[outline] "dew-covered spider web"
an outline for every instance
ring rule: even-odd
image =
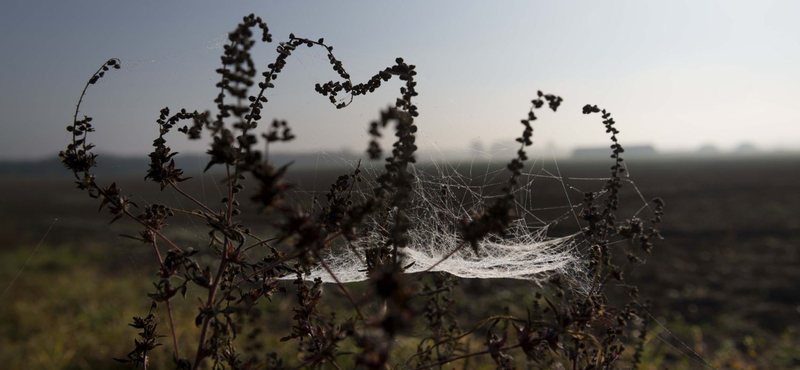
[[[480,243],[476,253],[468,246],[444,260],[445,257],[462,242],[457,226],[460,219],[469,218],[501,195],[500,188],[510,176],[504,165],[514,156],[517,147],[507,147],[490,153],[472,150],[462,152],[458,155],[442,154],[434,144],[417,154],[418,163],[412,167],[416,180],[408,214],[412,221],[408,234],[409,244],[402,252],[408,274],[429,270],[445,272],[463,278],[500,278],[521,279],[537,282],[556,274],[566,277],[580,289],[583,282],[587,246],[581,232],[581,223],[578,216],[582,210],[581,198],[586,191],[600,192],[607,179],[607,171],[594,172],[594,177],[578,172],[561,175],[558,161],[552,153],[540,152],[529,159],[520,184],[515,190],[515,212],[518,217],[504,236],[490,235]],[[356,282],[368,279],[364,254],[368,249],[384,247],[391,224],[372,217],[360,231],[359,240],[349,244],[338,238],[333,248],[323,251],[323,258],[340,282]],[[354,201],[368,198],[375,179],[383,170],[383,162],[362,160],[359,165],[358,157],[318,151],[314,166],[291,166],[289,173],[303,172],[347,174],[359,166],[365,179],[352,190]],[[133,60],[123,66],[128,71],[157,69],[173,59],[182,60],[196,54],[215,54],[221,47],[223,38],[214,38],[198,46],[160,58]],[[321,180],[299,186],[288,196],[308,210],[318,212],[325,204],[325,194],[330,183],[325,183]],[[632,217],[647,209],[648,205],[631,179],[623,178],[627,190],[637,194],[635,211],[623,216]],[[302,59],[325,59],[324,55],[312,51],[304,52],[298,60],[304,72],[318,80],[304,64]],[[319,277],[326,282],[334,282],[334,278],[320,265],[304,278],[311,279]],[[209,184],[202,178],[203,192],[219,193],[219,183],[209,174]],[[607,169],[611,161],[596,161],[595,168]],[[199,241],[203,233],[193,233]],[[546,193],[539,193],[543,187],[550,190]],[[429,76],[420,76],[426,80],[433,78]],[[597,201],[602,202],[602,193]]]
[[[476,251],[468,246],[445,258],[464,241],[458,229],[459,220],[471,217],[501,196],[500,190],[510,175],[505,165],[513,150],[493,155],[475,152],[467,156],[419,155],[419,162],[410,168],[414,176],[413,193],[407,213],[411,220],[407,247],[401,250],[407,274],[430,270],[444,272],[463,278],[496,279],[519,279],[539,282],[556,274],[566,278],[579,290],[585,287],[586,242],[581,231],[578,216],[583,206],[580,200],[585,191],[599,191],[608,178],[598,177],[567,178],[562,176],[555,157],[531,158],[515,191],[514,210],[516,217],[505,236],[491,235],[480,242]],[[365,251],[386,245],[391,225],[391,211],[387,221],[374,215],[359,232],[359,239],[351,243],[343,241],[323,253],[322,258],[341,283],[362,281],[368,278]],[[314,169],[314,174],[336,168],[342,174],[351,173],[359,167],[365,181],[355,183],[351,190],[354,201],[367,199],[375,179],[383,170],[382,161],[360,161],[319,151]],[[318,211],[325,206],[327,188],[319,188],[324,184],[315,184],[317,190],[298,188],[292,198],[299,203],[303,199],[312,199],[309,210]],[[335,282],[333,275],[320,265],[307,275],[308,279],[320,278],[325,282]],[[637,214],[648,207],[640,193],[637,202],[641,202]],[[607,168],[604,162],[596,162],[600,168]]]

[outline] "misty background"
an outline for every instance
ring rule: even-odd
[[[0,231],[0,368],[91,369],[128,368],[111,360],[128,352],[135,331],[126,324],[146,312],[157,264],[150,247],[122,235],[138,235],[141,226],[128,220],[108,224],[113,216],[79,190],[56,154],[71,142],[67,128],[84,84],[108,58],[120,58],[122,65],[89,89],[80,113],[92,116],[97,131],[88,136],[100,155],[96,174],[104,186],[116,183],[141,207],[155,203],[183,211],[170,218],[169,237],[176,243],[209,253],[206,223],[187,213],[195,205],[175,191],[144,180],[161,108],[215,111],[217,72],[226,37],[247,14],[254,13],[268,23],[275,42],[255,45],[254,56],[259,73],[275,60],[277,44],[292,34],[328,43],[356,83],[363,82],[401,57],[418,70],[418,169],[435,176],[433,182],[491,188],[508,175],[503,166],[515,155],[521,124],[538,90],[565,98],[557,114],[540,109],[523,178],[523,208],[534,226],[546,225],[548,236],[574,235],[584,226],[578,218],[587,191],[602,194],[612,163],[610,141],[599,116],[580,113],[587,102],[610,110],[615,118],[626,169],[619,214],[650,219],[645,203],[658,196],[666,203],[661,235],[646,265],[626,273],[626,281],[640,287],[640,298],[654,300],[643,368],[695,369],[706,364],[722,369],[800,369],[800,149],[800,21],[800,1],[402,1],[53,1],[3,0],[0,10]],[[320,48],[298,48],[268,94],[261,125],[275,118],[288,121],[297,139],[270,146],[270,162],[294,163],[284,179],[294,186],[286,195],[297,206],[324,197],[338,177],[360,165],[367,177],[379,173],[382,161],[357,162],[367,149],[369,123],[398,96],[401,83],[392,79],[371,95],[357,97],[349,107],[337,111],[313,86],[337,78]],[[185,193],[216,209],[224,197],[224,168],[217,166],[206,172],[208,136],[192,142],[174,129],[166,138],[179,167],[193,179],[180,184]],[[460,283],[472,298],[454,310],[466,328],[489,313],[527,304],[533,290],[527,282],[470,279]],[[249,200],[258,183],[250,182],[242,199],[243,221],[257,231],[270,227],[271,218]],[[198,333],[196,301],[189,299],[176,308],[179,336],[187,341]],[[280,321],[262,326],[277,339],[290,330],[282,315],[270,316]],[[289,312],[292,299],[280,295],[274,309]],[[171,357],[165,354],[152,366],[167,369]],[[296,346],[282,347],[294,356]]]
[[[448,1],[436,2],[415,1],[389,6],[366,1],[309,3],[299,2],[235,1],[221,8],[212,2],[7,1],[0,13],[0,109],[5,113],[0,123],[0,159],[4,161],[52,159],[68,142],[67,127],[82,86],[100,64],[113,56],[121,59],[123,65],[89,90],[81,113],[94,117],[97,129],[89,139],[99,146],[95,151],[116,156],[145,155],[157,133],[156,119],[161,108],[214,111],[216,72],[226,35],[244,14],[255,13],[266,20],[276,42],[256,45],[254,54],[259,71],[275,59],[277,42],[287,40],[289,33],[314,39],[324,37],[357,83],[366,80],[401,56],[418,67],[421,155],[493,154],[511,149],[530,101],[539,89],[566,99],[558,114],[543,113],[535,124],[533,155],[571,156],[575,149],[605,148],[607,139],[599,119],[582,115],[580,109],[586,102],[610,109],[616,119],[626,148],[641,146],[647,152],[699,152],[706,153],[793,151],[800,149],[800,113],[795,107],[800,95],[800,46],[798,42],[800,3],[787,1],[553,2],[510,2],[501,7],[485,2]],[[374,94],[356,99],[347,109],[337,110],[313,90],[314,85],[339,77],[329,68],[326,55],[317,48],[300,48],[270,93],[265,119],[287,119],[299,139],[274,150],[293,153],[361,153],[366,149],[368,126],[382,108],[393,102],[400,84],[390,81]],[[175,132],[167,140],[175,150],[196,155],[207,150],[203,140],[190,142]]]

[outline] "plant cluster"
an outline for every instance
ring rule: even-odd
[[[156,122],[159,130],[145,178],[158,184],[162,190],[169,188],[191,201],[196,209],[180,210],[156,203],[139,209],[115,183],[103,187],[92,172],[97,160],[86,135],[94,130],[91,117],[77,118],[86,89],[100,80],[110,68],[120,68],[120,60],[110,59],[90,78],[81,94],[69,132],[73,140],[60,156],[64,165],[74,173],[78,186],[113,214],[113,222],[126,216],[143,227],[136,239],[151,246],[159,262],[150,315],[134,319],[134,327],[143,330],[135,347],[123,360],[147,368],[148,356],[156,356],[160,338],[171,336],[175,366],[181,369],[196,369],[210,365],[216,369],[279,369],[324,367],[341,368],[342,357],[358,368],[428,369],[464,360],[464,367],[487,358],[499,369],[513,369],[521,356],[534,368],[610,369],[639,362],[641,347],[630,360],[624,357],[625,342],[645,340],[636,300],[620,308],[612,304],[603,291],[611,280],[624,281],[621,267],[611,258],[616,245],[639,245],[629,252],[628,264],[642,262],[638,255],[649,252],[663,211],[663,202],[655,200],[656,209],[649,229],[638,219],[616,221],[623,153],[611,115],[602,110],[605,127],[612,135],[612,177],[601,191],[586,194],[582,218],[586,223],[584,235],[592,247],[586,271],[592,289],[580,292],[569,280],[554,276],[531,300],[527,318],[504,314],[488,317],[467,330],[455,319],[453,293],[460,281],[454,277],[438,273],[407,274],[403,251],[408,242],[406,233],[414,221],[405,213],[413,193],[417,107],[413,100],[417,95],[416,68],[400,58],[365,82],[355,84],[326,41],[291,36],[276,47],[277,56],[256,81],[256,65],[250,54],[259,37],[262,43],[273,40],[263,19],[250,14],[230,33],[221,58],[215,115],[208,111],[162,109]],[[259,137],[256,133],[265,113],[267,89],[272,89],[294,51],[302,47],[324,47],[332,68],[341,80],[317,84],[314,89],[338,108],[347,107],[355,97],[371,93],[395,77],[403,82],[398,100],[370,124],[368,154],[374,160],[385,155],[377,140],[389,129],[395,134],[394,144],[366,200],[351,196],[356,183],[365,181],[359,168],[338,178],[331,186],[322,208],[311,212],[286,199],[292,185],[285,180],[288,165],[276,168],[269,160],[268,147],[296,139],[286,121],[274,120]],[[516,157],[507,165],[509,176],[501,196],[482,210],[453,221],[463,239],[442,261],[469,245],[480,256],[480,241],[488,237],[502,237],[516,215],[512,204],[527,157],[525,149],[532,144],[534,112],[546,105],[555,113],[563,98],[539,92],[524,120]],[[187,180],[165,138],[174,127],[192,141],[210,135],[207,170],[217,165],[225,169],[226,194],[217,205],[203,203],[182,190],[179,184]],[[357,251],[364,261],[371,294],[356,298],[320,255],[335,247],[354,247],[368,218],[383,222],[387,242]],[[214,261],[201,263],[194,248],[182,248],[164,233],[167,222],[178,211],[202,219],[208,227],[207,251]],[[266,333],[250,323],[261,300],[286,300],[287,286],[280,281],[293,278],[295,300],[290,333]],[[195,322],[201,331],[194,353],[180,353],[170,301],[194,293],[201,300]],[[326,270],[352,306],[352,311],[333,313],[320,306],[323,282],[306,280],[309,270],[318,266]],[[269,349],[242,352],[234,343],[244,333],[251,344],[268,334],[296,344],[302,362],[292,365]],[[257,236],[239,219],[242,198],[259,205],[271,235]],[[424,323],[429,331],[410,358],[399,358],[394,351],[398,338],[409,336],[415,323]],[[166,309],[171,335],[161,335],[153,319],[162,305]],[[243,182],[250,177],[258,187],[245,199]],[[484,342],[476,349],[468,341],[480,332]],[[596,106],[586,106],[583,113],[601,112]],[[634,329],[639,331],[637,338],[627,339]],[[613,243],[624,238],[636,243]],[[248,257],[259,251],[257,261]]]

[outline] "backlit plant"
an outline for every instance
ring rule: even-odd
[[[167,356],[162,342],[170,342],[176,369],[197,369],[203,367],[242,369],[341,368],[343,361],[360,369],[424,369],[459,363],[466,368],[490,365],[503,370],[527,363],[531,368],[594,369],[637,367],[646,333],[634,287],[630,304],[614,305],[603,292],[611,281],[624,282],[623,271],[628,265],[641,263],[640,254],[650,252],[663,211],[663,201],[654,200],[654,215],[648,226],[640,219],[617,220],[623,152],[611,114],[594,106],[583,107],[584,114],[602,113],[604,126],[611,135],[614,164],[610,178],[602,190],[586,193],[580,217],[584,223],[583,236],[590,246],[581,271],[589,289],[581,289],[571,280],[553,273],[534,296],[519,299],[531,302],[526,318],[499,312],[476,323],[457,323],[453,291],[460,285],[457,277],[433,271],[436,266],[466,249],[479,256],[485,238],[502,239],[518,215],[512,205],[527,158],[526,150],[532,143],[535,112],[546,105],[555,113],[563,101],[559,96],[538,92],[525,119],[517,153],[507,166],[508,177],[498,198],[452,222],[461,239],[457,246],[424,271],[411,274],[404,254],[415,219],[409,215],[409,204],[414,200],[417,105],[416,68],[401,58],[363,83],[355,83],[326,41],[291,36],[277,45],[277,58],[259,75],[250,51],[259,42],[273,42],[267,26],[262,19],[249,14],[228,36],[218,73],[216,112],[162,108],[156,121],[159,129],[145,178],[158,184],[162,190],[171,188],[194,204],[195,210],[180,210],[157,204],[138,207],[116,183],[102,184],[92,172],[97,162],[87,135],[95,130],[91,117],[77,115],[88,88],[122,63],[113,58],[92,75],[81,94],[69,131],[73,141],[60,154],[63,164],[74,173],[78,187],[112,213],[114,221],[127,217],[142,226],[137,239],[152,247],[159,263],[150,312],[143,318],[134,318],[133,327],[141,331],[131,352],[117,360],[146,368],[151,356]],[[339,177],[331,186],[322,208],[311,211],[286,198],[293,186],[284,178],[290,166],[274,167],[266,153],[268,147],[297,139],[286,121],[263,122],[268,106],[267,91],[276,87],[276,80],[300,47],[322,47],[340,80],[315,85],[315,90],[338,109],[346,108],[355,98],[375,91],[395,78],[401,80],[400,97],[369,126],[368,156],[385,162],[383,172],[370,181],[363,176],[360,167]],[[206,204],[192,197],[179,186],[189,178],[176,165],[166,137],[175,129],[193,140],[210,137],[206,169],[224,167],[226,191],[219,204]],[[177,245],[163,231],[176,211],[203,219],[208,228],[207,251],[214,261],[202,261],[195,256],[201,251]],[[355,249],[362,260],[371,293],[356,298],[323,257],[337,246]],[[201,332],[194,353],[180,353],[171,303],[188,295],[197,295],[200,301],[195,323]],[[285,319],[293,321],[289,332],[263,333],[252,320],[262,300],[294,300],[295,306]],[[350,309],[335,313],[319,305],[324,290],[322,280],[307,277],[313,269],[323,269],[347,299]],[[258,204],[270,235],[258,235],[240,221],[240,200]],[[258,343],[266,335],[296,344],[288,349],[243,350],[235,345],[245,333],[249,343]],[[366,225],[377,221],[385,232],[383,243],[366,247],[361,243]],[[400,337],[417,337],[416,353],[400,358],[396,346]],[[396,136],[390,152],[385,154],[378,141],[389,130]],[[624,245],[635,246],[627,253],[627,262],[621,265],[612,255]],[[352,189],[359,181],[369,185],[369,197],[354,197]],[[172,332],[165,334],[154,318],[165,313]],[[299,350],[302,356],[282,359],[277,352]],[[244,191],[246,178],[256,183],[254,191]],[[415,324],[425,325],[429,333],[414,333]],[[258,252],[259,260],[251,260],[248,253]],[[475,338],[481,338],[481,345],[470,345]],[[625,238],[636,243],[614,243]],[[626,344],[632,346],[626,358]]]

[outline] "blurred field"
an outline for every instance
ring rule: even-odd
[[[767,156],[707,159],[654,159],[629,163],[631,178],[647,199],[658,196],[666,201],[666,217],[661,231],[666,239],[658,243],[647,264],[630,273],[630,282],[639,284],[642,298],[654,301],[653,317],[661,323],[652,323],[647,355],[648,368],[692,369],[708,367],[741,369],[800,368],[800,179],[800,156]],[[97,212],[98,204],[75,189],[68,177],[0,177],[0,228],[4,242],[0,250],[0,361],[4,368],[90,369],[120,367],[111,358],[125,356],[137,331],[126,325],[132,316],[146,315],[149,303],[145,295],[155,277],[155,260],[149,247],[118,235],[137,233],[135,224],[123,220],[108,227],[109,215]],[[477,319],[516,304],[518,310],[532,291],[530,284],[517,281],[462,281],[460,294],[471,297],[472,303],[462,299],[457,310],[462,327],[471,327]],[[156,184],[144,183],[139,175],[116,180],[140,206],[151,201],[189,209],[189,202],[176,197],[171,191],[160,192]],[[529,199],[536,208],[568,205],[561,182],[545,178],[535,181]],[[559,171],[566,178],[593,178],[605,176],[610,163],[593,161],[545,163],[547,171]],[[172,220],[172,238],[182,245],[204,248],[203,224],[180,215]],[[289,178],[303,189],[325,191],[341,170],[317,169],[293,173]],[[192,325],[197,303],[187,300],[178,306],[179,336],[188,344],[198,331]],[[206,175],[185,184],[185,189],[200,200],[218,199],[218,183]],[[540,212],[544,220],[560,220],[551,226],[553,236],[576,232],[577,226],[571,217],[562,217],[564,209]],[[293,345],[276,342],[288,332],[284,322],[265,323],[272,333],[269,350],[291,353]],[[267,312],[287,315],[295,301],[291,291],[263,308]],[[643,206],[638,194],[629,186],[623,198],[624,211],[631,214]],[[600,181],[572,180],[567,183],[583,191],[600,189]],[[257,225],[265,220],[254,209],[245,213],[246,224]],[[167,346],[156,359],[160,369],[170,363]],[[572,203],[579,203],[582,195],[577,191],[568,191]],[[469,162],[458,169],[468,172]],[[181,349],[192,354],[193,347]]]

